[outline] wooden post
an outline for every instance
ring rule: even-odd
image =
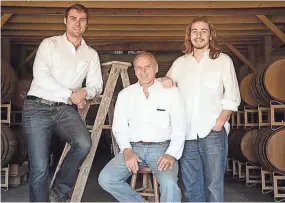
[[[265,61],[264,59],[265,63],[267,63],[271,60],[272,56],[272,37],[270,36],[265,36],[264,38],[265,42],[264,46],[266,47],[264,47],[265,53],[264,51],[265,55]]]
[[[6,62],[10,64],[11,62],[11,42],[10,38],[8,38],[4,37],[6,38],[2,38],[1,55],[1,56]]]
[[[255,56],[256,58],[255,50],[254,46],[249,46],[248,49],[248,58],[251,63],[255,66]]]
[[[27,57],[27,52],[26,47],[22,46],[20,47],[20,51],[19,60],[17,66],[17,71],[19,78],[21,78],[26,74],[27,70],[25,61]]]

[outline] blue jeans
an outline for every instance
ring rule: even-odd
[[[168,140],[167,142],[155,143],[156,144],[145,145],[141,143],[132,143],[133,150],[142,161],[139,165],[139,167],[148,166],[156,177],[160,185],[160,202],[181,202],[181,193],[180,189],[177,184],[178,178],[178,165],[177,160],[172,169],[168,169],[164,171],[159,171],[158,168],[157,162],[160,156],[164,154],[167,149],[169,145]],[[125,163],[124,157],[122,153],[119,153],[110,161],[100,173],[98,181],[101,187],[108,192],[120,202],[145,202],[141,195],[134,190],[125,180],[133,174],[129,172]]]
[[[227,150],[227,135],[224,127],[223,130],[218,132],[216,131],[211,131],[207,137],[203,138],[199,138],[196,140],[187,140],[185,143],[183,154],[180,160],[181,173],[182,179],[184,186],[184,197],[186,202],[224,202],[224,173],[226,164]]]
[[[35,202],[45,202],[49,201],[48,169],[49,155],[49,150],[51,139],[51,134],[54,129],[62,139],[70,144],[71,148],[64,160],[55,180],[54,187],[58,192],[60,196],[69,195],[76,180],[78,173],[78,169],[89,152],[91,145],[91,139],[89,133],[75,108],[69,105],[59,106],[50,106],[45,104],[41,104],[39,100],[26,100],[23,111],[23,128],[27,138],[30,168],[29,185],[29,191],[30,201]]]

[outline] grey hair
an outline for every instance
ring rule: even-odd
[[[158,71],[158,64],[154,56],[152,56],[154,55],[148,52],[145,52],[138,54],[134,59],[133,63],[134,65],[135,68],[135,63],[138,58],[142,56],[148,56],[151,60],[151,62],[157,73]]]

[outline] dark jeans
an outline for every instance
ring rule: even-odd
[[[184,186],[184,200],[187,202],[224,202],[224,173],[226,164],[227,150],[228,149],[227,142],[227,135],[224,127],[223,130],[218,132],[216,131],[211,131],[209,135],[204,138],[195,140],[187,140],[185,143],[183,154],[180,160],[181,173],[182,179]]]
[[[91,140],[90,135],[76,109],[69,105],[57,106],[50,106],[45,104],[41,104],[39,100],[26,100],[23,111],[23,125],[24,131],[27,137],[30,169],[29,186],[30,192],[29,190],[30,201],[35,202],[45,202],[49,201],[48,169],[49,155],[49,149],[52,131],[55,130],[62,139],[70,144],[71,148],[64,160],[55,180],[54,185],[55,188],[62,196],[69,195],[76,180],[78,173],[78,169],[89,152],[91,145]]]

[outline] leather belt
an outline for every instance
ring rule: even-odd
[[[33,100],[38,101],[42,104],[48,105],[51,106],[61,106],[68,105],[62,102],[57,102],[51,101],[44,99],[34,96],[28,95],[26,98],[26,100]]]
[[[148,142],[140,141],[136,143],[140,143],[146,145],[150,145],[156,143],[154,142]]]

